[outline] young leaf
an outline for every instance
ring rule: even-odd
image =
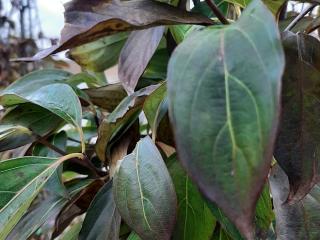
[[[51,54],[79,46],[105,36],[111,35],[118,32],[137,30],[157,26],[175,24],[200,24],[209,25],[213,23],[210,19],[197,14],[188,12],[174,7],[167,4],[151,0],[122,1],[110,0],[97,0],[89,2],[85,0],[73,0],[65,5],[65,26],[61,33],[61,41],[60,45],[41,51],[32,58],[24,58],[19,60],[33,61],[41,59]]]
[[[278,240],[299,239],[320,239],[320,230],[319,226],[320,222],[320,185],[315,185],[309,194],[306,195],[304,199],[298,202],[290,204],[287,201],[289,190],[289,185],[288,178],[283,170],[277,165],[273,167],[270,178],[269,178],[274,205],[276,218],[276,226],[277,238]]]
[[[303,198],[310,190],[319,178],[319,172],[320,154],[319,150],[320,144],[320,133],[319,128],[320,120],[319,105],[320,95],[318,90],[320,74],[320,42],[315,38],[309,35],[303,34],[295,34],[288,32],[283,36],[283,43],[286,56],[286,69],[283,77],[282,100],[282,111],[279,132],[276,143],[274,156],[288,176],[290,184],[290,188],[289,201],[297,201]]]
[[[135,31],[130,34],[128,39],[120,54],[118,75],[119,73],[119,78],[127,92],[132,93],[137,85],[139,79],[143,73],[153,55],[157,48],[163,35],[165,29],[162,25],[158,27],[150,28],[145,30]]]
[[[119,239],[119,232],[120,228],[121,218],[115,205],[112,193],[112,180],[103,186],[99,191],[95,197],[88,210],[81,229],[79,236],[79,240],[110,240]]]
[[[122,162],[118,171],[114,176],[113,187],[113,191],[115,202],[121,216],[128,225],[143,239],[169,240],[171,236],[176,218],[176,206],[177,202],[173,184],[167,169],[158,150],[149,137],[146,137],[139,141],[133,153],[125,157]]]
[[[175,156],[172,156],[168,161],[167,165],[173,181],[177,195],[178,203],[178,211],[177,220],[174,231],[172,240],[193,240],[197,239],[206,240],[210,240],[215,226],[215,219],[212,214],[201,194],[197,188],[191,181],[191,180],[183,169]]]
[[[0,239],[5,239],[12,229],[27,210],[31,203],[42,187],[55,171],[59,165],[59,160],[54,158],[34,157],[22,157],[24,158],[19,158],[2,161],[0,161],[0,182],[2,183],[0,187]]]
[[[205,196],[216,203],[226,214],[248,240],[253,238],[253,229],[252,224],[256,203],[261,192],[270,167],[279,109],[280,81],[284,66],[284,56],[276,23],[273,16],[260,1],[256,0],[249,5],[236,23],[218,28],[208,28],[192,35],[179,45],[170,59],[168,70],[168,85],[169,109],[177,144],[177,149],[181,160],[188,173],[195,181]]]

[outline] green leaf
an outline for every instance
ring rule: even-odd
[[[56,159],[52,158],[36,157],[22,157],[24,158],[19,158],[0,161],[0,182],[2,183],[0,187],[0,239],[5,239],[6,237],[17,223],[27,210],[31,203],[45,183],[52,175],[58,167],[60,162]]]
[[[44,190],[54,191],[57,195],[60,195],[66,198],[70,198],[69,197],[68,193],[64,185],[62,180],[62,176],[63,166],[61,165],[49,179],[44,187]],[[61,156],[62,155],[45,146],[39,143],[34,146],[32,153],[33,156],[39,156],[46,157],[57,158]],[[48,143],[49,142],[54,146],[65,152],[66,152],[67,137],[66,133],[62,131],[62,132],[59,133],[52,136],[48,139]]]
[[[170,26],[169,28],[172,35],[177,44],[181,43],[181,42],[194,32],[197,31],[198,31],[204,28],[203,26],[195,25],[173,25],[175,26]],[[212,12],[211,9],[210,11]]]
[[[275,19],[259,0],[253,2],[245,9],[237,23],[218,28],[210,27],[192,35],[179,45],[170,59],[168,70],[168,86],[169,108],[179,156],[188,173],[192,177],[206,197],[215,202],[237,227],[246,238],[251,239],[253,234],[252,224],[256,202],[262,189],[270,167],[279,111],[280,84],[284,65],[284,56]]]
[[[246,8],[250,3],[251,2],[253,1],[251,0],[227,0],[225,1],[239,6],[243,8]]]
[[[153,85],[140,90],[123,99],[113,112],[106,117],[102,122],[99,128],[98,133],[98,137],[96,147],[96,151],[97,155],[101,161],[106,161],[108,157],[108,147],[113,139],[121,133],[125,132],[135,121],[138,117],[142,109],[142,106],[146,96],[152,93],[158,86]]]
[[[132,232],[127,239],[128,240],[141,240],[141,239],[136,233]]]
[[[2,96],[6,93],[12,93],[17,95],[26,96],[30,95],[31,94],[41,87],[49,85],[55,83],[63,83],[67,81],[71,76],[72,75],[68,72],[60,70],[52,69],[44,69],[46,70],[41,70],[32,72],[24,76],[18,80],[14,82],[3,91],[1,92],[0,93],[1,98],[0,99],[2,103],[4,101]]]
[[[82,83],[86,83],[90,88],[93,87],[99,87],[104,85],[107,83],[103,77],[101,79],[100,75],[99,77],[100,73],[94,73],[82,72],[72,76],[67,82],[70,86],[76,87],[80,84]]]
[[[197,13],[198,13],[211,18],[215,17],[211,9],[205,1],[199,2],[201,1],[197,2],[195,0],[195,4],[191,11]],[[227,15],[229,6],[228,1],[224,0],[215,0],[213,1],[223,14],[224,15],[226,16]],[[247,2],[247,0],[243,0],[240,2],[245,3]],[[191,26],[193,25],[188,25]],[[232,2],[231,0],[230,2]],[[178,26],[177,24],[176,26]],[[182,24],[181,26],[183,26]]]
[[[234,239],[238,240],[242,240],[244,239],[241,235],[237,229],[234,225],[226,216],[214,203],[208,202],[207,203],[207,204],[212,213],[216,219],[219,223],[222,228],[224,229],[223,232],[227,234],[226,235],[230,236]],[[215,236],[215,233],[214,234]]]
[[[36,140],[36,135],[40,136],[44,136],[56,129],[60,126],[63,121],[60,117],[45,109],[36,105],[29,103],[25,103],[11,109],[5,113],[1,120],[0,131],[0,151],[3,151],[16,148],[32,142]]]
[[[10,233],[6,239],[9,240],[24,239],[28,239],[32,233],[33,233],[40,227],[45,223],[52,220],[56,218],[61,211],[65,205],[70,199],[56,194],[55,190],[49,191],[53,189],[47,188],[46,194],[46,198],[38,203],[30,209],[28,211]],[[82,180],[79,182],[71,183],[67,185],[68,195],[69,193],[70,198],[74,197],[78,193],[92,182],[91,180]],[[48,181],[44,187],[45,189],[48,183]]]
[[[148,96],[147,96],[143,106],[143,110],[145,114],[152,131],[152,137],[154,141],[156,138],[157,129],[160,123],[164,116],[167,112],[168,108],[167,97],[167,89],[166,82],[163,82],[161,85]]]
[[[221,226],[217,226],[214,231],[214,233],[211,239],[212,240],[233,240]],[[241,238],[234,238],[238,240]]]
[[[102,87],[85,89],[84,91],[89,97],[91,102],[95,105],[102,108],[107,110],[108,112],[112,112],[118,105],[127,95],[127,94],[122,85],[117,83],[118,84],[110,84]]]
[[[172,156],[167,162],[168,169],[171,175],[173,183],[174,183],[178,201],[178,214],[174,232],[172,240],[178,240],[182,239],[187,240],[193,240],[197,239],[206,240],[210,240],[215,226],[215,219],[212,214],[206,203],[196,186],[192,183],[190,178],[186,174],[186,173],[182,168],[177,159],[176,156]]]
[[[36,82],[33,88],[30,88],[33,74],[31,74],[24,78],[11,85],[0,93],[0,103],[7,107],[12,106],[18,104],[29,102],[37,105],[48,110],[54,114],[55,114],[67,122],[75,126],[79,132],[81,139],[83,134],[81,129],[82,111],[81,105],[79,99],[72,88],[68,85],[59,83],[52,83],[41,87],[41,83],[43,86],[44,79],[47,79],[49,77],[53,77],[49,74],[36,72],[34,74],[35,76],[34,81]]]
[[[35,139],[31,131],[27,128],[23,126],[8,124],[4,124],[6,125],[0,125],[0,151],[4,151],[16,148],[22,146],[31,142],[35,140]]]
[[[283,44],[286,56],[286,69],[283,77],[281,118],[279,132],[277,139],[275,151],[275,158],[288,176],[290,184],[290,192],[288,201],[298,201],[304,197],[311,189],[316,182],[319,175],[320,154],[319,150],[320,144],[320,133],[319,128],[320,120],[319,105],[320,95],[318,90],[319,86],[320,70],[320,42],[315,38],[309,35],[303,34],[294,34],[290,32],[286,32],[283,36]]]
[[[279,11],[283,5],[284,3],[285,5],[286,0],[262,0],[263,2],[274,15],[277,16],[279,13]]]
[[[56,240],[77,240],[78,238],[79,233],[81,229],[82,223],[81,215],[80,217],[76,218],[69,226],[69,227],[65,229],[63,233],[56,238]]]
[[[165,48],[159,48],[152,57],[144,72],[142,76],[142,78],[153,79],[162,79],[160,80],[166,79],[167,67],[167,66],[169,59],[168,50]]]
[[[304,199],[298,202],[291,204],[287,202],[289,191],[289,185],[288,178],[283,170],[277,165],[275,165],[272,170],[270,178],[269,178],[274,205],[276,218],[276,226],[277,238],[278,240],[309,239],[315,240],[320,238],[320,230],[319,226],[320,222],[320,187],[318,184],[314,186],[310,193],[306,195]]]
[[[99,191],[90,205],[88,210],[79,235],[79,240],[110,240],[119,239],[119,232],[120,228],[121,218],[114,202],[112,191],[112,180],[103,186]]]
[[[113,191],[115,202],[121,216],[128,225],[143,239],[153,239],[170,240],[176,217],[176,206],[177,202],[173,184],[167,169],[161,156],[158,150],[149,137],[145,137],[139,141],[133,153],[125,157],[114,177],[113,186]]]
[[[69,53],[69,57],[76,62],[82,67],[95,72],[101,72],[111,67],[116,64],[117,64],[120,52],[128,36],[128,33],[124,32],[101,38],[93,42],[88,43],[75,48],[71,49]]]

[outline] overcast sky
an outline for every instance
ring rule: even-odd
[[[37,0],[37,3],[39,11],[39,16],[41,24],[41,27],[45,35],[46,36],[52,38],[58,38],[61,30],[63,26],[64,22],[63,11],[64,13],[63,3],[70,1],[68,0]]]

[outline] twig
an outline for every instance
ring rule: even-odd
[[[106,172],[102,171],[94,166],[87,156],[88,155],[84,155],[84,159],[82,160],[75,158],[70,159],[69,162],[77,164],[82,166],[88,169],[93,173],[95,177],[99,177],[98,178],[106,175]],[[61,155],[64,156],[68,155],[68,153],[57,147],[45,139],[38,135],[33,133],[33,134],[37,139],[37,141],[47,147]]]
[[[38,142],[54,151],[63,156],[67,155],[69,153],[67,153],[61,149],[57,147],[48,141],[44,138],[39,135],[38,135],[34,133],[32,134],[36,137],[37,141]]]
[[[313,8],[317,6],[319,4],[317,3],[313,3],[301,12],[300,13],[285,29],[284,31],[289,31],[294,28],[294,27],[300,20],[304,18],[305,15],[309,13],[309,12],[313,10]]]
[[[207,4],[215,15],[220,21],[221,23],[225,24],[229,24],[229,22],[225,17],[218,7],[211,1],[213,0],[205,0]]]

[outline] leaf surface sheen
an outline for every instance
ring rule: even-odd
[[[169,240],[171,236],[176,218],[176,209],[177,201],[173,183],[161,156],[157,148],[149,137],[145,137],[139,141],[133,153],[125,157],[114,177],[113,193],[117,208],[121,216],[124,220],[142,239],[159,240]]]
[[[176,139],[179,157],[188,173],[195,181],[206,197],[215,202],[221,208],[237,227],[243,235],[249,239],[253,239],[253,228],[252,224],[256,203],[261,192],[270,167],[278,117],[281,76],[284,68],[284,57],[277,26],[272,15],[260,1],[253,1],[244,11],[240,19],[236,23],[218,28],[210,27],[191,36],[178,46],[170,60],[168,70],[168,90],[170,115]]]

